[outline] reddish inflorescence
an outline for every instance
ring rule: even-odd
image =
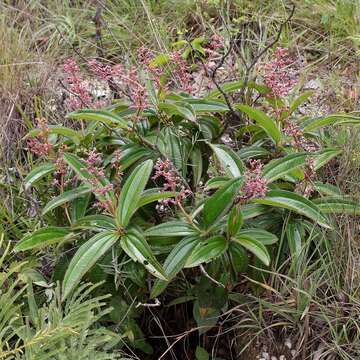
[[[191,191],[185,188],[183,184],[182,180],[173,164],[169,159],[163,160],[159,159],[154,166],[155,174],[152,178],[153,180],[162,179],[163,181],[163,190],[166,191],[179,192],[175,199],[173,198],[167,198],[159,201],[160,206],[166,207],[172,204],[181,203],[185,198],[191,194]]]
[[[182,58],[181,53],[180,51],[174,51],[170,56],[172,62],[174,67],[172,74],[178,82],[180,86],[181,89],[190,93],[194,90],[191,84],[192,80],[192,77],[189,70],[189,67],[186,61]]]
[[[288,95],[292,88],[297,84],[298,80],[298,65],[295,59],[289,54],[288,49],[284,48],[277,48],[273,55],[273,59],[269,63],[265,64],[264,69],[264,79],[267,86],[272,90],[272,94],[276,96],[284,96]]]
[[[64,63],[63,68],[67,76],[66,81],[70,95],[65,101],[66,105],[72,110],[80,109],[82,108],[89,107],[93,104],[93,100],[88,86],[82,78],[80,73],[80,69],[75,60],[70,58]]]
[[[266,178],[265,180],[262,176],[261,173],[263,165],[259,160],[249,160],[249,169],[247,169],[244,175],[245,180],[243,185],[241,189],[241,194],[240,198],[242,202],[255,198],[260,198],[265,196],[268,190]]]
[[[27,143],[29,150],[31,151],[38,156],[45,156],[49,155],[50,151],[52,150],[53,146],[48,140],[49,130],[47,122],[48,121],[44,118],[40,118],[42,119],[37,119],[37,124],[40,131],[36,138],[29,139]]]
[[[67,168],[68,170],[67,164],[64,159],[64,153],[67,149],[67,145],[62,145],[59,149],[56,156],[55,163],[55,170],[53,174],[54,178],[53,181],[53,185],[62,188],[70,183],[73,179],[70,179],[66,181],[64,180],[67,173]]]
[[[294,122],[290,120],[286,120],[284,124],[285,124],[283,131],[285,135],[293,138],[293,140],[292,144],[296,149],[303,150],[310,152],[313,152],[317,150],[317,145],[309,141],[304,137],[304,133],[302,128],[297,124]]]

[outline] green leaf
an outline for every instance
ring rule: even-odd
[[[224,145],[217,145],[209,144],[219,162],[228,177],[238,177],[242,175],[245,171],[245,167],[242,161],[238,155],[234,151],[228,147]]]
[[[199,99],[188,99],[187,101],[192,107],[196,113],[200,114],[204,113],[219,112],[225,112],[229,111],[229,109],[227,105],[220,101],[209,100]]]
[[[71,217],[72,223],[76,222],[79,219],[85,216],[87,211],[92,194],[93,193],[88,193],[83,196],[77,198],[72,202],[71,213]]]
[[[262,111],[256,108],[253,108],[247,105],[241,104],[236,106],[239,110],[245,113],[253,120],[263,129],[274,142],[276,144],[280,143],[281,137],[281,133],[274,120],[267,115]]]
[[[241,245],[245,248],[252,253],[267,266],[270,264],[270,256],[264,244],[255,239],[249,237],[243,236],[237,236],[231,239],[233,241]]]
[[[323,183],[319,181],[315,181],[314,180],[313,185],[316,191],[323,195],[330,196],[341,196],[342,194],[341,190],[336,186],[328,183]]]
[[[240,206],[234,206],[231,211],[228,218],[228,225],[227,230],[228,228],[228,233],[230,237],[238,233],[243,224],[243,215]]]
[[[243,247],[235,242],[231,241],[229,245],[229,253],[231,257],[231,262],[235,271],[238,272],[244,272],[247,270],[249,261],[247,252],[245,251],[244,247]]]
[[[200,240],[196,237],[189,237],[180,241],[172,250],[167,257],[165,261],[163,266],[165,274],[169,281],[164,281],[159,279],[155,280],[154,284],[151,291],[151,298],[154,298],[161,294],[168,284],[177,274],[184,266],[189,256],[196,245]]]
[[[254,158],[266,157],[270,155],[270,152],[266,149],[260,146],[258,146],[252,145],[254,146],[250,146],[244,147],[238,151],[238,154],[242,160],[244,160]]]
[[[242,210],[244,218],[244,220],[251,219],[266,213],[270,211],[269,210],[267,206],[261,205],[259,204],[249,203],[242,206]]]
[[[103,110],[81,109],[83,110],[78,110],[71,113],[66,116],[69,118],[78,120],[82,120],[97,121],[109,125],[116,125],[120,127],[120,128],[129,129],[129,127],[126,121],[117,115],[109,111]]]
[[[97,214],[99,215],[91,215],[85,216],[77,220],[75,224],[74,223],[73,228],[77,228],[88,229],[94,230],[94,228],[109,230],[114,230],[116,229],[116,225],[114,220],[112,217],[105,215]]]
[[[177,192],[165,191],[162,190],[162,188],[151,188],[153,189],[148,189],[142,192],[141,197],[137,205],[137,209],[138,209],[148,204],[159,200],[176,197],[178,194]]]
[[[195,352],[196,360],[209,360],[209,355],[207,351],[203,348],[199,346],[198,345]]]
[[[203,159],[202,154],[200,149],[198,146],[194,147],[191,153],[191,163],[193,175],[193,182],[196,187],[202,179],[203,167]]]
[[[48,228],[43,228],[36,231],[31,234],[26,236],[20,240],[15,247],[14,251],[23,251],[36,248],[42,248],[56,243],[61,241],[71,233],[68,228],[56,227],[46,227]]]
[[[82,134],[78,131],[62,126],[52,125],[48,125],[48,130],[50,134],[56,134],[67,137],[71,139],[72,139],[75,144],[79,144],[81,139],[82,139]],[[38,136],[41,132],[43,130],[39,129],[33,129],[27,134],[25,138],[30,137],[34,137]]]
[[[121,169],[123,172],[139,160],[144,159],[151,156],[152,152],[149,150],[143,147],[136,144],[127,144],[121,147],[120,159],[120,163]]]
[[[229,177],[221,176],[217,176],[219,177],[214,177],[208,180],[206,184],[205,183],[205,188],[206,190],[217,189],[224,186],[230,179]]]
[[[174,221],[165,222],[150,228],[145,231],[145,237],[162,237],[185,236],[194,235],[197,233],[192,226],[185,222],[181,221],[174,220]]]
[[[170,56],[166,54],[160,54],[153,58],[149,64],[152,67],[156,67],[165,65],[169,62],[170,58]]]
[[[159,104],[158,108],[170,116],[177,115],[182,117],[192,122],[196,122],[196,115],[194,110],[190,104],[185,102],[179,101],[170,101],[172,102],[168,102]]]
[[[297,108],[308,100],[314,93],[313,91],[306,91],[294,100],[290,106],[288,114],[290,114],[294,112]]]
[[[191,254],[188,258],[185,265],[186,268],[196,267],[202,263],[205,263],[221,255],[227,250],[228,244],[226,240],[223,236],[215,236],[201,242],[196,245]]]
[[[223,84],[222,85],[222,90],[226,93],[230,93],[238,90],[244,87],[244,82],[245,81],[242,80],[238,81],[230,82]],[[250,88],[255,89],[261,94],[265,94],[269,92],[270,90],[265,86],[257,84],[253,81],[249,81],[247,85]],[[207,96],[207,98],[216,98],[222,95],[220,91],[216,89],[216,90],[211,91]]]
[[[360,214],[360,203],[356,202],[352,200],[341,197],[325,197],[314,200],[314,202],[322,213],[329,214],[329,213],[336,214],[347,214],[355,216]]]
[[[232,206],[233,202],[237,195],[239,191],[241,185],[243,181],[243,178],[236,178],[227,182],[223,187],[218,190],[205,202],[204,207],[203,214],[204,224],[206,228],[208,228],[216,224],[229,210]]]
[[[242,229],[238,232],[236,236],[239,237],[245,236],[244,237],[255,239],[265,245],[271,245],[277,242],[279,238],[275,235],[265,230],[257,228],[249,228],[247,229]]]
[[[149,245],[142,234],[140,232],[133,230],[129,230],[126,235],[121,238],[120,242],[121,246],[128,256],[134,260],[134,261],[139,262],[153,275],[159,279],[167,281],[167,278],[164,271],[162,267],[158,262],[153,254]]]
[[[253,202],[270,206],[288,209],[294,212],[305,216],[316,222],[320,225],[326,228],[331,228],[326,218],[321,213],[318,207],[311,201],[298,194],[289,191],[283,190],[271,190],[263,199],[257,199],[253,200]]]
[[[31,170],[24,180],[24,184],[25,190],[27,190],[39,180],[45,176],[55,171],[55,165],[52,163],[47,163],[35,167],[35,168]]]
[[[302,245],[302,240],[300,228],[299,229],[300,224],[298,222],[292,221],[290,220],[287,225],[286,228],[286,233],[288,244],[292,257],[296,259],[300,254],[301,253]]]
[[[310,132],[321,127],[332,125],[348,124],[359,125],[360,123],[360,117],[349,114],[334,114],[332,115],[326,116],[313,119],[309,119],[303,122],[302,125],[304,132]]]
[[[288,174],[298,167],[305,165],[306,161],[306,157],[310,154],[302,153],[297,153],[295,154],[291,154],[281,158],[272,160],[263,168],[262,175],[266,180],[270,183]]]
[[[115,232],[106,231],[97,234],[80,246],[71,260],[64,277],[63,286],[63,298],[64,300],[79,283],[81,279],[102,256],[115,244],[119,237]]]
[[[314,162],[314,169],[317,170],[319,169],[327,163],[332,159],[341,153],[343,151],[340,149],[325,149],[325,150],[315,153]]]
[[[89,186],[85,185],[81,186],[79,186],[79,187],[72,190],[66,191],[53,199],[49,202],[47,204],[43,210],[42,213],[44,215],[55,208],[60,206],[75,199],[91,192],[92,190]]]
[[[139,165],[132,171],[130,175],[126,180],[119,197],[119,203],[116,214],[116,218],[117,224],[124,227],[128,225],[130,219],[136,210],[142,194],[150,176],[153,166],[153,160],[147,160]]]

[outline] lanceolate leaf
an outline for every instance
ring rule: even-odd
[[[211,100],[195,99],[188,99],[187,101],[192,107],[196,113],[217,112],[224,112],[229,111],[229,110],[228,106],[224,103],[220,101]]]
[[[178,193],[169,191],[164,191],[163,192],[161,188],[151,188],[153,189],[148,189],[144,191],[143,192],[137,206],[137,209],[142,207],[150,203],[160,200],[168,198],[172,198],[176,197]]]
[[[317,170],[319,169],[327,163],[332,159],[338,155],[343,151],[339,149],[326,149],[322,151],[315,154],[314,159],[314,169]]]
[[[122,237],[120,243],[122,248],[130,258],[131,258],[135,261],[140,262],[151,274],[160,279],[167,281],[167,278],[164,271],[162,267],[158,262],[153,254],[149,245],[142,234],[139,232],[134,230],[130,230],[126,235]]]
[[[341,197],[324,197],[317,199],[314,201],[321,212],[326,213],[345,214],[354,215],[360,215],[360,203],[356,202],[352,200]]]
[[[70,230],[68,228],[56,227],[46,227],[48,228],[43,228],[36,231],[20,240],[15,247],[15,251],[22,251],[31,249],[36,248],[42,248],[54,244],[63,240],[67,236],[71,234]]]
[[[121,149],[120,160],[120,164],[122,171],[124,171],[139,160],[141,159],[145,159],[151,156],[152,155],[151,151],[143,147],[136,144],[126,144],[128,145],[124,145]]]
[[[307,91],[303,93],[303,94],[296,98],[290,106],[289,112],[290,114],[296,110],[297,110],[297,108],[308,100],[314,93],[313,91]]]
[[[318,191],[320,194],[328,196],[340,196],[343,194],[342,193],[338,187],[334,185],[327,183],[323,183],[319,181],[315,181],[314,180],[313,185],[316,191]]]
[[[229,254],[231,258],[231,262],[236,272],[244,272],[247,270],[248,266],[248,255],[244,247],[233,241],[231,241],[229,245]]]
[[[222,90],[226,93],[230,93],[238,90],[244,87],[244,81],[242,80],[238,80],[240,81],[237,81],[226,83],[222,85]],[[263,85],[257,84],[253,81],[249,81],[247,84],[247,87],[252,89],[256,89],[260,94],[264,94],[269,93],[270,89]],[[216,98],[222,95],[220,91],[218,90],[214,90],[209,93],[207,97],[210,98]]]
[[[224,145],[210,145],[220,164],[223,168],[227,176],[232,177],[238,177],[242,175],[245,171],[245,167],[242,161],[238,155],[230,148]]]
[[[75,199],[91,192],[92,190],[89,186],[85,185],[83,186],[79,186],[79,187],[72,190],[66,191],[60,195],[51,200],[45,207],[42,211],[43,215],[57,207],[62,205]]]
[[[136,210],[139,202],[141,198],[142,193],[147,183],[153,167],[153,163],[152,160],[147,160],[135,168],[130,175],[126,180],[121,192],[119,199],[119,202],[116,215],[116,219],[118,224],[124,227],[128,225],[131,217]]]
[[[200,148],[197,146],[195,146],[192,151],[191,154],[191,162],[193,177],[193,182],[196,187],[200,181],[201,181],[203,169],[203,157]]]
[[[81,279],[104,254],[115,244],[119,237],[115,232],[106,231],[97,234],[83,244],[77,251],[71,260],[64,277],[63,286],[63,299],[65,299],[69,294],[79,283]]]
[[[327,228],[331,228],[327,220],[316,205],[311,201],[298,194],[289,191],[281,190],[273,190],[267,193],[264,198],[260,199],[252,200],[256,203],[262,204],[275,207],[284,208],[305,216],[316,222],[320,225]]]
[[[300,228],[300,224],[298,222],[292,221],[290,220],[287,225],[286,228],[286,234],[288,242],[288,244],[291,254],[294,258],[296,258],[300,255],[302,247],[302,240]]]
[[[205,183],[205,188],[206,190],[217,189],[225,185],[230,179],[229,177],[219,176],[218,177],[214,177],[208,180],[206,184]]]
[[[184,266],[190,254],[196,245],[201,240],[197,237],[189,237],[180,241],[173,249],[169,254],[165,261],[163,266],[165,274],[169,281],[165,281],[157,279],[154,283],[151,292],[151,297],[153,298],[158,296],[166,287],[170,280],[172,280],[176,275]]]
[[[266,213],[269,212],[269,208],[267,206],[259,204],[249,203],[242,206],[242,211],[244,218],[244,220],[250,219]]]
[[[126,121],[117,115],[108,111],[103,110],[99,110],[83,109],[84,110],[79,110],[71,113],[66,116],[72,119],[98,121],[110,125],[116,125],[127,130],[129,127]]]
[[[228,244],[227,240],[222,236],[215,236],[197,244],[189,257],[186,262],[185,267],[189,268],[197,266],[202,263],[206,263],[222,254],[227,250]]]
[[[31,171],[26,177],[24,180],[24,184],[25,190],[29,188],[39,180],[43,177],[55,171],[55,165],[52,163],[48,163],[37,166],[33,169]]]
[[[97,215],[91,215],[85,216],[77,220],[75,224],[73,226],[74,229],[78,228],[95,230],[96,228],[100,230],[102,229],[109,230],[114,230],[116,229],[116,225],[114,220],[112,217],[105,215],[99,214]]]
[[[291,154],[286,156],[279,159],[275,159],[269,162],[264,168],[262,172],[262,175],[269,183],[281,178],[285,175],[288,174],[295,169],[305,164],[306,158],[309,154],[299,153]]]
[[[76,222],[79,219],[85,216],[87,211],[92,194],[93,193],[88,193],[84,195],[75,199],[72,203],[71,210],[71,215],[72,223]]]
[[[245,113],[260,126],[261,126],[268,135],[276,144],[280,141],[281,137],[281,133],[276,124],[275,121],[259,109],[251,107],[247,105],[242,104],[236,106],[239,110]]]
[[[233,240],[233,241],[241,245],[251,252],[258,258],[267,266],[270,264],[270,256],[264,244],[252,238],[245,236],[237,236],[231,239]]]
[[[227,182],[222,188],[218,190],[205,202],[203,211],[204,217],[203,215],[204,223],[205,227],[208,228],[216,224],[228,211],[230,209],[243,181],[243,178],[236,178]]]
[[[307,120],[303,122],[302,126],[305,132],[309,132],[324,126],[344,124],[349,124],[360,125],[360,117],[358,116],[353,115],[349,114],[333,114],[335,115],[331,115],[323,117],[312,119]]]
[[[234,206],[230,212],[228,219],[228,233],[230,237],[238,233],[243,223],[243,215],[240,206]]]
[[[279,238],[275,235],[265,230],[257,228],[249,228],[247,229],[242,229],[237,233],[236,237],[245,237],[254,239],[260,242],[265,245],[271,245],[277,242]]]
[[[179,236],[183,237],[184,236],[195,235],[196,233],[195,229],[186,222],[174,220],[176,221],[171,221],[163,223],[150,228],[145,231],[145,235],[148,237],[170,237]]]
[[[62,126],[48,125],[48,130],[50,134],[55,134],[64,136],[69,138],[72,139],[75,144],[79,144],[82,137],[82,134],[79,132],[70,128],[69,128]],[[41,129],[35,129],[33,130],[32,130],[27,134],[25,138],[30,137],[34,137],[38,135],[41,131]]]

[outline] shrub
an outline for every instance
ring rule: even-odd
[[[70,102],[73,108],[81,108],[68,114],[68,118],[79,121],[80,127],[51,126],[43,119],[39,119],[39,127],[29,132],[29,148],[37,155],[37,163],[23,182],[26,192],[36,187],[41,198],[47,200],[39,220],[39,228],[17,243],[15,250],[38,252],[48,247],[72,254],[70,261],[61,256],[56,265],[57,279],[62,281],[62,301],[68,299],[79,287],[83,278],[107,280],[106,288],[115,294],[120,284],[128,290],[118,302],[119,309],[128,306],[134,297],[140,302],[158,298],[172,282],[176,286],[170,297],[178,302],[194,300],[193,314],[202,334],[216,324],[217,317],[228,305],[228,294],[236,284],[240,273],[256,279],[264,278],[267,273],[261,270],[275,268],[281,261],[291,256],[293,267],[302,252],[303,239],[309,238],[314,241],[332,228],[330,213],[360,213],[358,205],[332,184],[320,182],[319,172],[342,151],[322,146],[322,138],[328,126],[359,123],[360,119],[352,114],[335,114],[317,118],[300,117],[296,109],[312,95],[309,91],[297,97],[292,90],[298,73],[297,66],[285,49],[278,49],[265,70],[265,84],[239,81],[225,84],[203,97],[195,96],[187,63],[177,52],[172,56],[143,56],[146,75],[118,66],[110,67],[94,62],[90,63],[93,72],[113,85],[127,88],[130,101],[117,101],[101,109],[81,109],[82,101]],[[141,330],[133,320],[121,324],[123,333],[130,343],[146,352],[153,350],[141,340]],[[243,93],[244,85],[249,93],[256,93],[249,104],[237,103],[236,91]],[[190,49],[205,67],[206,55],[192,45]],[[81,80],[77,79],[72,92],[81,99],[82,91]],[[180,91],[173,90],[176,83],[181,85]],[[85,105],[92,103],[87,94]],[[285,71],[287,83],[281,82]],[[287,67],[293,67],[292,73],[286,72]],[[131,318],[139,316],[135,310]]]

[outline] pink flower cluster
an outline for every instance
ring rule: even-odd
[[[283,131],[285,135],[293,138],[293,142],[292,145],[297,149],[304,150],[309,152],[313,152],[317,150],[317,146],[309,141],[304,137],[304,133],[302,128],[297,124],[294,122],[290,120],[285,120],[284,124],[285,124]]]
[[[40,132],[37,136],[36,138],[29,139],[27,143],[29,150],[38,156],[45,156],[49,155],[50,151],[52,150],[53,146],[48,140],[49,130],[47,122],[48,121],[44,118],[40,118],[42,119],[37,119],[37,125],[40,130]]]
[[[268,190],[266,178],[265,180],[262,176],[261,173],[263,165],[259,160],[249,160],[249,169],[247,169],[244,175],[245,180],[243,185],[241,189],[241,193],[240,200],[244,202],[254,198],[260,198],[265,196]]]
[[[74,178],[64,181],[67,171],[68,168],[63,156],[65,151],[67,150],[67,146],[66,145],[62,145],[59,149],[56,155],[55,166],[55,170],[53,174],[54,178],[52,183],[54,187],[55,186],[62,188],[70,183]]]
[[[111,80],[112,79],[114,75],[114,71],[112,66],[110,65],[105,65],[95,59],[92,59],[87,62],[88,69],[101,79],[107,81]]]
[[[87,164],[86,170],[93,176],[88,180],[94,188],[94,193],[101,196],[105,196],[109,192],[113,190],[113,184],[108,184],[103,186],[99,178],[105,177],[105,172],[103,167],[101,165],[103,160],[101,154],[96,151],[96,149],[87,152],[87,159],[85,160],[86,166]],[[112,205],[110,199],[101,199],[97,205],[97,206],[105,209],[109,211]]]
[[[210,43],[209,43],[208,47],[213,50],[223,49],[224,47],[224,39],[221,35],[215,34],[213,34],[210,39]]]
[[[182,58],[181,53],[180,51],[174,51],[171,55],[170,57],[174,67],[172,73],[175,78],[179,83],[182,90],[190,93],[194,90],[191,84],[192,80],[192,77],[190,73],[189,67],[185,59]]]
[[[185,188],[186,187],[182,184],[182,180],[172,162],[168,159],[164,160],[158,159],[154,167],[155,171],[155,175],[151,178],[154,180],[161,178],[163,181],[163,190],[166,191],[178,192],[176,199],[170,198],[164,199],[158,202],[162,205],[167,207],[172,204],[181,203],[185,198],[191,194],[191,191]]]
[[[272,91],[273,95],[278,96],[284,96],[288,95],[292,88],[297,84],[298,80],[298,65],[295,59],[289,54],[288,49],[284,48],[277,48],[273,55],[273,59],[269,63],[265,64],[264,69],[264,77],[265,83]]]
[[[70,110],[74,110],[92,106],[93,104],[93,100],[88,86],[82,78],[80,73],[80,69],[78,65],[74,59],[70,58],[71,59],[67,59],[63,66],[64,72],[67,74],[66,81],[70,95],[65,101]]]

